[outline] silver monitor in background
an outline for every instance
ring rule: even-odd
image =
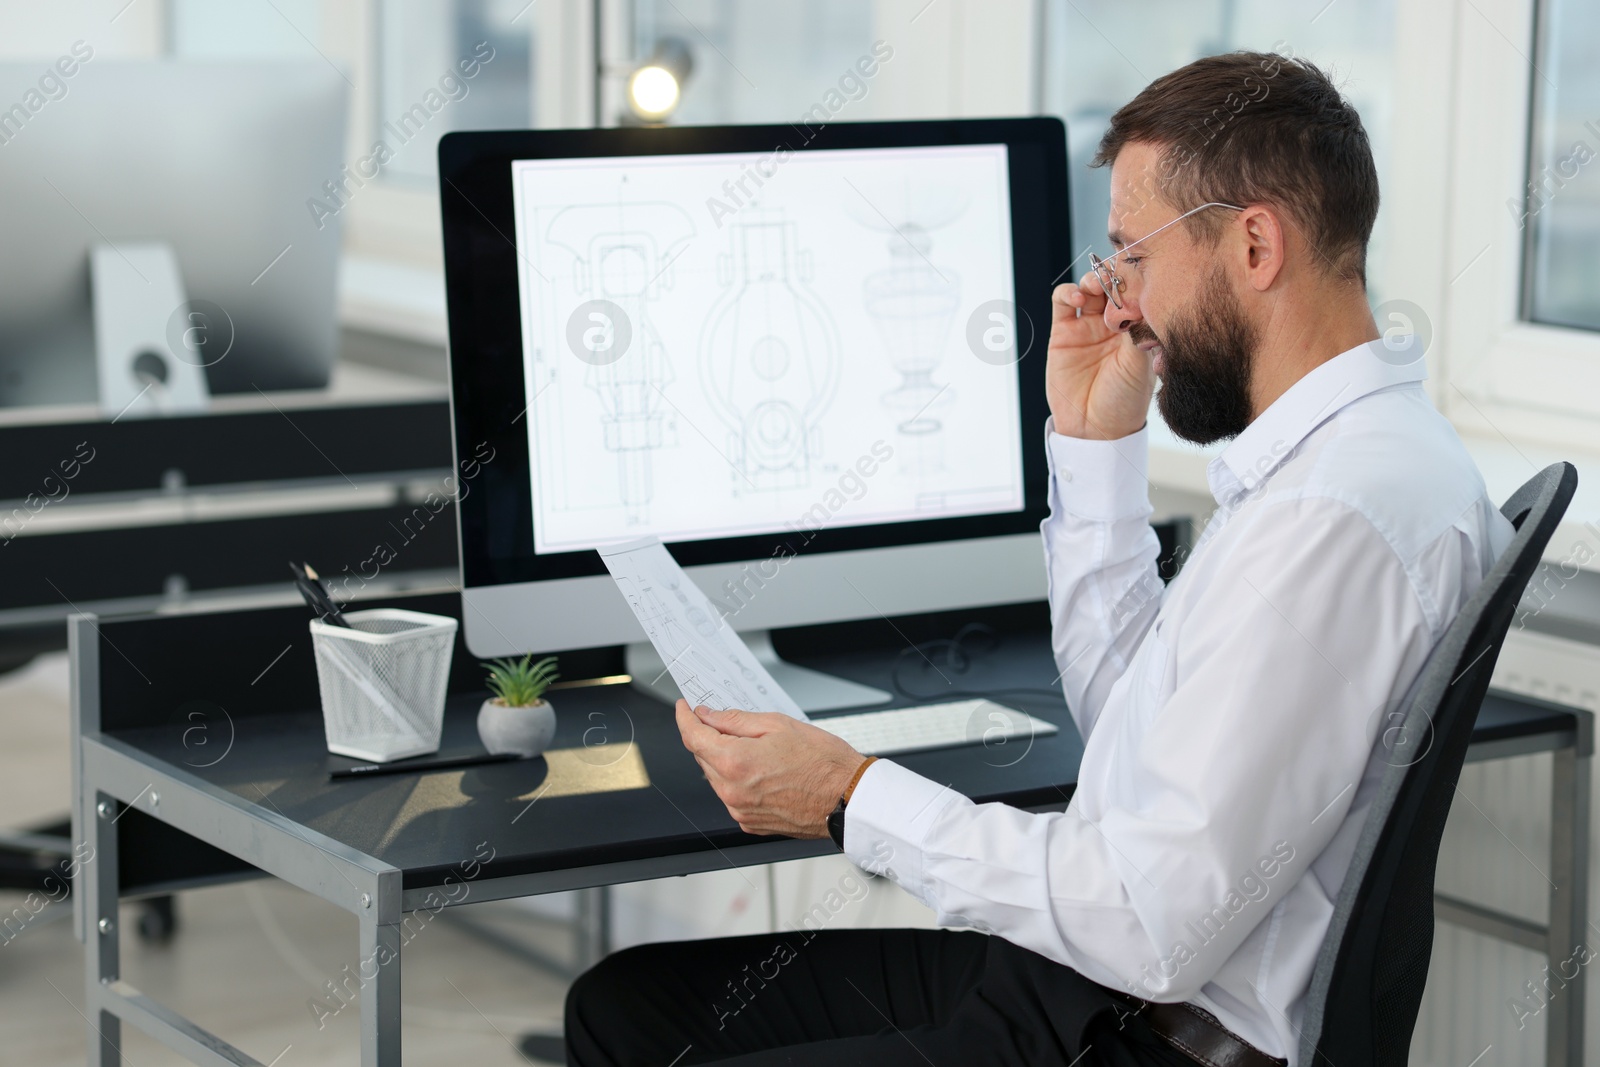
[[[325,387],[336,352],[337,259],[340,245],[340,213],[312,212],[308,200],[331,204],[325,183],[341,182],[348,86],[324,63],[202,63],[122,62],[81,55],[60,67],[47,60],[0,63],[0,203],[5,205],[6,228],[0,243],[0,406],[94,403],[97,395],[94,325],[91,312],[90,253],[93,246],[165,242],[174,249],[189,305],[203,301],[232,337],[224,357],[207,356],[206,376],[212,393]]]

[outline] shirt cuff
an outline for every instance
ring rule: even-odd
[[[1092,440],[1071,437],[1054,432],[1053,416],[1046,421],[1046,451],[1050,475],[1052,504],[1071,514],[1090,521],[1110,522],[1146,512],[1149,508],[1148,453],[1148,424],[1129,436],[1114,440]]]
[[[869,766],[859,781],[845,811],[844,854],[862,870],[887,877],[926,903],[923,856],[927,834],[950,804],[968,802],[957,792],[882,758]]]

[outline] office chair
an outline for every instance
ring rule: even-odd
[[[1516,536],[1455,619],[1427,661],[1400,728],[1387,734],[1396,740],[1354,854],[1311,979],[1301,1033],[1299,1063],[1315,1067],[1362,1065],[1405,1067],[1429,967],[1434,929],[1434,878],[1440,842],[1470,738],[1500,650],[1522,595],[1576,489],[1577,473],[1571,464],[1550,465],[1517,491],[1500,510],[1517,526]]]

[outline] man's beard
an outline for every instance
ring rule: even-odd
[[[1162,383],[1156,400],[1163,419],[1177,438],[1203,445],[1240,435],[1253,419],[1250,388],[1258,331],[1243,314],[1219,267],[1204,282],[1192,313],[1174,322],[1161,339],[1142,321],[1131,326],[1130,335],[1135,343],[1154,340],[1162,346]]]

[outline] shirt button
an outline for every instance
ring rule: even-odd
[[[1070,469],[1062,467],[1057,471],[1062,481],[1069,482],[1073,481],[1073,475]]]

